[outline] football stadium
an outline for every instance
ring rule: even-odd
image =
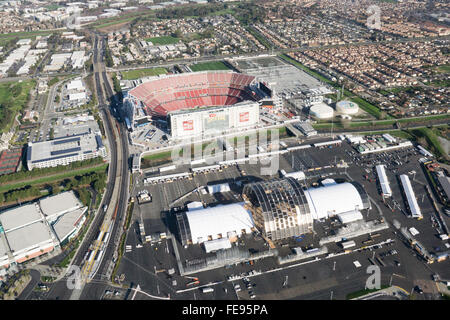
[[[258,81],[254,76],[228,71],[204,71],[206,72],[186,73],[154,77],[138,85],[124,94],[124,105],[126,116],[125,121],[129,130],[133,131],[151,123],[163,129],[172,139],[211,133],[226,132],[231,129],[239,129],[255,127],[259,122],[259,110],[261,101],[265,100],[264,107],[270,109],[269,102],[274,94],[266,84]]]

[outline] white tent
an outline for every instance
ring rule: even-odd
[[[204,243],[205,250],[207,253],[220,250],[223,249],[227,249],[231,248],[231,243],[228,238],[220,238],[222,239],[218,239],[204,242],[203,245]]]
[[[355,211],[350,211],[342,213],[337,214],[338,219],[342,222],[341,223],[345,224],[359,220],[363,220],[363,217],[360,211],[354,210]]]
[[[250,233],[252,228],[254,227],[254,223],[250,213],[239,203],[232,204],[224,205],[185,212],[188,221],[191,234],[192,243],[194,244],[221,238],[228,238],[235,235],[240,236],[244,229],[246,233]]]
[[[350,211],[361,210],[364,208],[360,194],[354,185],[350,183],[341,183],[339,184],[329,185],[317,188],[310,188],[305,191],[306,198],[310,208],[313,218],[318,220],[321,219],[328,218],[337,214]]]

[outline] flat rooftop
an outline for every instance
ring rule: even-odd
[[[44,219],[38,210],[38,209],[35,203],[31,203],[33,204],[28,204],[13,208],[0,213],[0,221],[2,225],[5,232],[7,232],[16,228]]]
[[[56,214],[60,214],[69,211],[75,210],[79,208],[83,207],[83,205],[78,199],[72,191],[68,191],[70,192],[65,192],[55,195],[47,197],[39,201],[39,204],[42,211],[48,218]]]
[[[52,241],[52,234],[45,221],[38,221],[27,226],[17,229],[6,234],[8,241],[10,247],[13,252],[15,252],[36,246],[36,247],[40,244],[47,241]]]
[[[74,231],[76,225],[82,218],[87,209],[88,208],[84,207],[70,212],[65,214],[58,218],[56,222],[52,226],[55,233],[59,240],[59,242],[63,240]]]
[[[87,153],[95,151],[104,146],[100,137],[93,133],[89,133],[87,134],[82,134],[57,138],[53,140],[34,143],[29,143],[27,151],[27,161],[31,161],[31,163],[35,163],[73,156],[75,156],[81,153]]]

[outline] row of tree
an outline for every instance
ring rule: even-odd
[[[35,197],[40,195],[40,189],[34,186],[25,186],[24,188],[12,190],[5,193],[0,194],[0,203],[16,201],[26,199],[31,197]]]
[[[25,170],[14,173],[4,175],[0,176],[0,184],[8,182],[26,180],[24,179],[29,179],[46,176],[52,174],[69,171],[85,167],[92,166],[103,163],[103,159],[100,157],[90,159],[86,160],[73,162],[66,166],[60,166],[48,168],[36,168],[31,171]]]
[[[198,16],[203,17],[215,12],[227,9],[229,5],[225,4],[216,3],[210,4],[200,6],[198,5],[190,5],[179,7],[166,8],[158,11],[157,10],[156,17],[162,19],[174,19],[183,18],[191,16]]]

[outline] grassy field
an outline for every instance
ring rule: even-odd
[[[384,289],[388,287],[387,285],[382,285],[380,289],[365,289],[352,293],[351,293],[347,295],[347,300],[349,300],[357,298],[365,295],[371,293]]]
[[[450,64],[447,64],[443,65],[436,67],[436,71],[440,72],[441,73],[450,73]]]
[[[121,72],[122,76],[122,79],[127,80],[131,80],[136,79],[147,76],[154,76],[167,73],[166,69],[162,67],[158,67],[154,68],[140,69],[125,71]]]
[[[141,167],[144,169],[152,166],[156,166],[164,164],[170,162],[171,160],[172,151],[164,151],[166,152],[157,153],[142,157]]]
[[[416,137],[420,138],[424,137],[427,143],[428,143],[428,147],[432,149],[432,152],[436,154],[439,157],[448,157],[445,152],[438,139],[437,140],[437,135],[431,130],[433,129],[425,128],[419,128],[421,129],[416,129],[410,130],[411,134],[415,135]]]
[[[45,36],[56,32],[54,31],[32,31],[28,32],[18,32],[10,33],[0,34],[0,46],[2,46],[6,43],[12,39],[16,38],[21,39],[26,39],[28,38],[33,40],[38,36]]]
[[[36,80],[26,80],[28,81],[16,82],[6,82],[0,84],[0,133],[8,131],[11,127],[14,121],[15,116],[25,108],[28,98],[30,91],[34,88],[36,84]]]
[[[154,43],[152,44],[154,45],[165,45],[178,43],[180,39],[175,37],[169,36],[163,36],[159,37],[154,37],[145,39],[146,41]]]
[[[383,120],[371,121],[354,121],[349,123],[349,127],[354,128],[361,128],[378,126],[387,125],[393,125],[397,122],[401,124],[410,123],[419,123],[428,121],[433,120],[450,119],[450,115],[446,114],[442,114],[440,115],[434,115],[421,117],[400,119]],[[317,129],[331,128],[331,122],[325,122],[323,123],[318,123],[313,125],[314,128]],[[333,124],[335,128],[336,127],[342,128],[342,124],[338,121]]]
[[[109,165],[105,163],[96,167],[92,167],[75,170],[45,177],[40,177],[33,179],[28,180],[17,183],[3,183],[0,187],[0,192],[4,193],[12,190],[19,189],[28,185],[33,186],[41,185],[47,183],[52,183],[56,182],[72,177],[85,174],[91,172],[100,172],[105,171],[108,166]]]
[[[207,62],[194,64],[189,66],[194,72],[209,70],[229,70],[230,68],[226,66],[224,62],[220,61],[214,61],[212,62]]]

